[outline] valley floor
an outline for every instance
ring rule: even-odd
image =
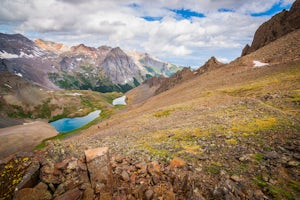
[[[0,129],[0,159],[4,159],[8,156],[17,152],[32,151],[42,140],[47,138],[52,137],[58,134],[54,127],[53,127],[46,122],[38,121],[34,121],[36,122],[24,123],[23,125],[19,125],[3,128]]]

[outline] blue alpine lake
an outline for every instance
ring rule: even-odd
[[[85,116],[81,117],[70,118],[66,118],[60,119],[56,121],[50,123],[50,125],[54,126],[58,132],[60,132],[65,133],[79,128],[92,121],[98,117],[101,112],[101,110],[97,110],[95,111],[94,111]]]

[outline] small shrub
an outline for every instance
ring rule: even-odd
[[[154,112],[154,117],[161,118],[162,117],[166,117],[170,115],[170,113],[174,111],[173,109],[166,109],[168,110],[159,111],[155,113]]]

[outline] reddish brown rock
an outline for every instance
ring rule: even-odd
[[[41,182],[34,188],[25,188],[17,192],[14,197],[14,200],[48,200],[52,199],[52,195],[51,194],[48,190],[48,186],[45,184]]]
[[[147,190],[145,193],[145,196],[146,200],[150,200],[153,199],[154,192],[152,191],[154,190],[149,189],[151,190]]]
[[[123,161],[123,157],[119,155],[116,155],[115,157],[115,161],[118,163],[122,163]]]
[[[66,192],[60,196],[57,197],[53,200],[77,200],[81,198],[82,194],[82,192],[77,188],[75,188]]]
[[[108,154],[108,147],[103,147],[101,148],[89,149],[84,152],[86,157],[86,162],[88,163],[92,161],[93,159],[101,157],[107,154]]]
[[[112,176],[112,172],[110,164],[110,159],[109,154],[108,147],[104,147],[102,148],[98,148],[86,150],[85,153],[87,164],[88,172],[90,176],[91,185],[94,190],[95,194],[98,196],[101,194],[102,197],[105,193],[105,196],[109,196],[111,192],[113,187]]]
[[[176,157],[174,158],[170,161],[170,166],[171,168],[178,167],[182,167],[186,165],[186,163],[183,159]]]
[[[46,165],[42,167],[40,173],[40,178],[43,182],[47,183],[58,184],[62,183],[62,173],[55,173],[59,171],[55,171],[54,169],[54,165],[53,167],[48,165]]]
[[[128,173],[126,171],[122,171],[121,176],[122,180],[126,181],[126,182],[130,180]]]
[[[91,187],[87,187],[84,191],[83,196],[83,200],[93,200],[94,198],[94,191]]]
[[[147,173],[147,167],[146,163],[142,162],[141,163],[137,163],[135,166],[139,171],[139,172],[143,174]]]
[[[67,167],[69,160],[67,159],[65,160],[64,160],[61,162],[59,162],[55,164],[55,168],[61,170],[65,170]]]

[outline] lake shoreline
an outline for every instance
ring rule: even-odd
[[[99,117],[102,111],[101,110],[97,110],[92,112],[91,111],[88,115],[81,117],[68,118],[64,118],[48,123],[52,126],[55,127],[56,130],[61,133],[67,133],[75,130],[89,123]]]

